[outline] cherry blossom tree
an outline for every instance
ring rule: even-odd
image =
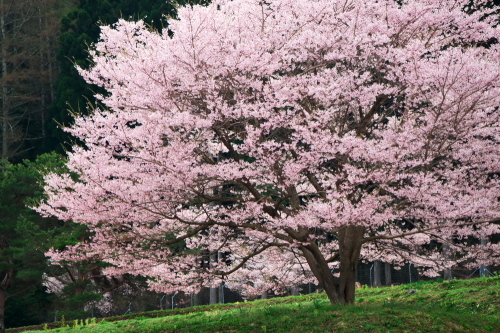
[[[228,286],[256,293],[306,282],[320,282],[332,303],[353,303],[357,261],[382,259],[398,266],[409,261],[431,275],[451,266],[449,256],[440,255],[440,244],[445,244],[458,260],[469,261],[477,258],[498,264],[498,244],[464,248],[465,240],[484,237],[499,232],[500,114],[500,47],[491,41],[500,34],[485,10],[470,7],[468,0],[367,0],[363,1],[335,0],[296,1],[292,0],[217,0],[207,7],[179,8],[179,20],[172,23],[173,37],[148,30],[142,22],[119,21],[115,26],[102,26],[101,39],[90,52],[94,67],[79,72],[89,82],[106,88],[107,94],[98,96],[104,107],[77,119],[74,126],[66,130],[84,144],[74,146],[67,166],[80,177],[53,174],[46,179],[47,201],[37,209],[42,213],[88,225],[94,234],[92,241],[52,254],[54,259],[77,260],[97,254],[112,266],[106,274],[130,273],[149,276],[151,288],[162,292],[195,291],[201,286],[214,286],[224,281]],[[224,260],[209,263],[208,253],[222,253]]]

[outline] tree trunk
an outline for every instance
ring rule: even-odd
[[[218,288],[214,287],[210,287],[209,290],[209,304],[217,304],[217,296]]]
[[[0,333],[5,333],[5,305],[8,297],[7,291],[11,283],[14,273],[13,268],[7,268],[7,270],[2,272],[0,270]],[[8,243],[6,239],[0,234],[0,251],[8,249]],[[11,259],[8,259],[3,262],[9,265],[13,264],[12,263]]]
[[[210,287],[209,298],[209,303],[211,304],[215,304],[217,303],[217,299],[218,289],[217,287]],[[212,266],[212,264],[217,262],[217,254],[211,254],[210,257],[210,263]]]
[[[5,323],[4,319],[6,298],[6,292],[1,287],[0,289],[0,333],[5,333]]]
[[[219,303],[223,304],[225,303],[224,294],[224,289],[225,287],[223,283],[222,282],[219,286],[218,291],[218,297]]]
[[[355,292],[356,272],[359,260],[363,236],[366,228],[359,226],[348,226],[339,230],[339,242],[340,264],[340,275],[339,296],[343,304],[350,304],[354,303],[355,297]]]
[[[312,242],[307,245],[302,245],[299,247],[303,254],[311,270],[314,275],[318,280],[319,284],[323,287],[331,303],[334,304],[341,303],[338,292],[339,292],[339,287],[338,283],[331,272],[327,262],[322,254],[319,249],[316,243]]]
[[[448,269],[446,269],[445,271],[444,269],[443,275],[443,279],[446,280],[452,280],[453,278],[452,271]]]
[[[444,258],[450,260],[452,259],[452,255],[450,247],[447,243],[444,243],[442,247],[442,254]],[[443,279],[446,280],[451,280],[453,279],[452,272],[450,269],[445,269],[443,272]]]
[[[391,275],[391,265],[390,263],[386,263],[384,264],[385,270],[385,281],[387,286],[391,286],[392,282]]]
[[[298,247],[302,252],[311,270],[324,289],[329,299],[332,304],[350,304],[354,303],[355,293],[356,271],[359,259],[362,242],[362,238],[365,230],[364,227],[356,226],[349,226],[339,229],[340,278],[336,279],[328,266],[328,263],[315,242],[310,242],[309,244]]]
[[[1,118],[2,124],[1,128],[2,138],[2,144],[0,158],[5,159],[8,157],[8,142],[9,144],[8,135],[8,119],[9,117],[8,94],[6,82],[7,74],[7,62],[6,37],[6,25],[5,18],[6,14],[4,11],[5,8],[3,0],[0,0],[0,25],[1,39],[2,43],[0,43],[1,47],[0,58],[1,56],[1,65],[2,75],[1,80],[2,88],[1,86],[2,112]]]
[[[45,140],[46,135],[45,130],[46,92],[46,85],[44,81],[40,86],[40,114],[41,126],[42,140]],[[46,64],[44,56],[46,55],[45,50],[46,46],[46,38],[43,33],[40,33],[39,38],[39,71],[42,75],[45,71],[45,67]],[[37,8],[38,14],[38,26],[40,32],[45,32],[45,28],[43,20],[43,15],[42,11],[40,7]],[[47,59],[47,63],[51,60]],[[49,73],[46,74],[49,75]]]
[[[483,265],[481,265],[479,269],[480,275],[480,277],[485,277],[487,276],[486,272],[488,271],[487,266]],[[488,242],[488,238],[481,238],[480,241],[481,246],[486,246]]]
[[[8,269],[5,275],[1,281],[0,282],[0,333],[5,333],[5,305],[8,298],[7,291],[11,281],[14,273],[13,269]],[[2,249],[1,246],[0,249]]]
[[[382,272],[382,262],[378,260],[377,260],[372,264],[374,264],[374,268],[373,273],[374,277],[373,282],[373,286],[378,287],[380,287],[382,284],[381,274]]]

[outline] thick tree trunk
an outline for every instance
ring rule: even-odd
[[[209,290],[209,304],[217,304],[217,296],[218,288],[214,287],[210,287]]]
[[[386,285],[389,286],[392,284],[391,273],[391,264],[389,263],[385,263],[384,265],[385,269],[385,273]]]
[[[225,302],[224,292],[224,288],[225,288],[223,283],[222,282],[219,286],[218,291],[218,297],[219,303],[224,304]]]
[[[339,296],[338,292],[339,288],[338,283],[331,272],[327,262],[317,246],[313,241],[308,245],[302,245],[300,248],[311,270],[314,275],[318,280],[319,284],[323,287],[329,299],[332,304],[336,304],[341,302]]]
[[[310,244],[301,246],[300,248],[313,273],[323,287],[329,299],[332,304],[350,304],[354,303],[355,292],[356,272],[359,259],[362,242],[362,238],[365,230],[364,227],[354,226],[349,226],[342,228],[339,232],[340,278],[336,279],[333,275],[324,256],[320,251],[316,243],[312,242]]]
[[[191,306],[196,306],[201,305],[201,299],[200,301],[201,295],[201,291],[197,293],[192,293],[191,296]]]
[[[339,230],[339,243],[340,265],[340,275],[339,296],[342,303],[346,304],[350,304],[354,303],[355,295],[356,272],[359,260],[363,236],[366,228],[359,226],[348,226]]]

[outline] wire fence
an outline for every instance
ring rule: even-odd
[[[171,294],[159,294],[151,292],[140,296],[135,296],[115,303],[110,311],[104,313],[92,308],[91,316],[102,317],[157,310],[164,310],[211,304],[223,304],[241,302],[245,300],[243,296],[221,284],[218,288],[204,288],[196,294],[186,294],[182,292],[178,292]],[[398,285],[433,279],[419,274],[418,268],[410,264],[398,268],[380,261],[369,263],[360,263],[357,269],[357,281],[361,286],[372,287]],[[443,279],[449,278],[464,279],[492,276],[500,272],[500,266],[481,266],[473,270],[460,268],[447,272],[443,272],[440,277],[434,279]],[[252,299],[259,298],[263,299],[293,295],[317,293],[323,291],[321,286],[310,283],[291,288],[284,294],[276,295],[272,293],[266,293]],[[49,320],[57,321],[62,315],[62,311],[56,311]]]
[[[443,279],[446,274],[443,272],[439,278],[431,278],[421,275],[416,267],[411,263],[399,268],[387,263],[377,261],[370,263],[360,263],[357,269],[357,282],[364,286],[373,287],[398,285],[430,280]],[[205,288],[197,294],[188,295],[189,301],[181,301],[182,297],[186,298],[186,294],[178,299],[178,303],[169,304],[167,308],[173,308],[222,303],[231,303],[244,301],[244,298],[238,293],[231,290],[223,285],[216,288]],[[500,266],[489,267],[481,266],[474,270],[470,270],[458,268],[451,271],[451,278],[466,279],[481,277],[494,276],[494,272],[500,271]],[[257,297],[262,299],[285,296],[314,293],[324,291],[320,286],[310,283],[288,289],[288,293],[277,295],[270,293],[265,293]]]

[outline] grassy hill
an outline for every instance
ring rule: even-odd
[[[194,307],[169,311],[156,311],[111,318],[63,323],[64,327],[51,330],[48,326],[38,332],[126,333],[131,332],[159,333],[168,332],[293,332],[307,333],[312,332],[500,332],[500,275],[492,278],[483,278],[471,280],[458,280],[439,282],[422,282],[392,287],[358,289],[356,304],[348,306],[332,306],[324,294],[315,294],[232,304]]]

